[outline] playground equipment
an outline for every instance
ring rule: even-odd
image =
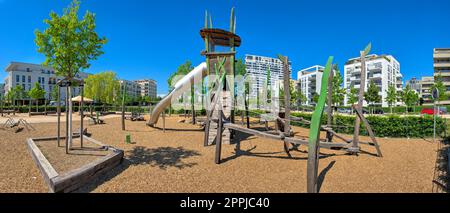
[[[206,76],[207,64],[203,62],[182,78],[174,85],[174,89],[156,105],[151,113],[151,117],[147,123],[148,126],[154,126],[158,121],[159,117],[163,112],[170,104],[173,98],[179,97],[180,96],[185,92],[190,90],[191,89],[190,84],[195,79],[200,79],[205,77]]]
[[[207,118],[205,126],[204,146],[215,144],[215,164],[221,164],[221,145],[229,143],[236,132],[241,132],[260,137],[276,140],[282,142],[285,151],[290,157],[290,146],[297,146],[304,145],[308,147],[307,179],[307,192],[318,193],[317,180],[318,176],[319,152],[320,148],[345,151],[351,154],[359,154],[361,144],[376,146],[377,156],[382,157],[381,151],[370,125],[363,115],[362,108],[366,72],[362,72],[362,80],[359,95],[358,104],[353,106],[357,114],[353,139],[347,139],[334,131],[332,123],[333,111],[331,105],[333,71],[331,73],[333,57],[329,57],[323,73],[320,96],[311,121],[292,116],[290,110],[290,92],[284,92],[284,109],[279,108],[278,113],[272,112],[270,116],[276,124],[276,131],[262,131],[250,128],[248,104],[248,100],[245,100],[245,108],[247,120],[246,128],[234,122],[234,97],[235,86],[225,76],[235,76],[235,48],[240,46],[242,40],[236,33],[236,23],[233,9],[231,13],[230,31],[212,28],[212,23],[208,24],[208,13],[205,18],[205,27],[199,32],[205,43],[205,50],[200,53],[206,57],[206,63],[202,63],[176,84],[175,89],[158,104],[152,113],[148,125],[153,126],[158,120],[159,116],[170,103],[173,97],[177,97],[189,89],[190,82],[197,76],[202,77],[216,75],[215,79],[209,78],[209,92],[206,110]],[[308,140],[294,137],[290,122],[300,122],[310,125],[310,131]],[[290,74],[288,57],[280,56],[283,66],[283,79],[284,91],[290,91]],[[372,142],[361,142],[359,138],[361,121],[371,137]],[[365,59],[370,50],[371,44],[360,54],[361,70],[365,70]],[[327,112],[328,118],[327,125],[321,125],[321,119],[328,98],[328,107]],[[322,141],[319,136],[321,131],[326,132],[326,140]],[[333,142],[334,137],[344,142]],[[221,47],[221,52],[216,52],[216,47]]]
[[[22,125],[27,131],[34,130],[36,129],[28,122],[24,119],[21,118],[16,121],[11,117],[9,117],[7,121],[3,124],[3,129],[8,128],[12,129],[13,128],[17,128],[16,131],[16,133],[20,131],[20,129],[24,129],[20,126]]]

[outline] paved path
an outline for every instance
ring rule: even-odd
[[[7,118],[11,117],[16,120],[22,118],[29,122],[30,123],[56,123],[57,121],[57,115],[53,115],[43,116],[42,115],[29,117],[27,113],[19,113],[21,114],[16,113],[16,115],[9,115],[9,116],[5,114],[4,117],[0,117],[0,124],[6,123],[5,122],[9,119]],[[116,115],[111,115],[101,116],[101,119],[107,119],[120,117],[122,115],[120,115],[114,114]],[[73,113],[72,121],[80,121],[80,117],[78,113]],[[62,113],[61,118],[61,122],[65,122],[66,117],[64,113]],[[85,121],[87,121],[87,118],[85,118]]]

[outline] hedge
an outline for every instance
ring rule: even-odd
[[[366,117],[374,132],[377,137],[412,137],[417,138],[433,136],[433,122],[434,124],[433,116],[426,115],[422,116],[403,116],[392,115],[388,116],[368,116]],[[334,128],[337,133],[354,134],[354,128],[355,116],[334,115]],[[446,126],[445,120],[441,118],[436,118],[436,131],[438,135],[444,133]],[[302,113],[292,113],[292,116],[301,117],[307,120],[311,120],[312,114]],[[361,124],[360,134],[367,136],[368,133],[365,127]],[[322,119],[322,125],[327,125],[327,116],[325,113]],[[291,123],[296,126],[308,127],[310,126],[295,122]]]
[[[416,138],[429,137],[433,136],[433,122],[434,124],[433,116],[428,115],[418,116],[406,116],[391,115],[387,116],[368,116],[366,117],[377,137],[395,137],[393,138],[409,137]],[[333,129],[338,133],[349,134],[354,134],[354,128],[355,116],[338,115],[334,115]],[[438,135],[443,134],[446,128],[446,123],[444,119],[438,117],[436,120],[436,131]],[[310,113],[297,113],[295,112],[290,115],[297,117],[301,117],[307,120],[311,120],[312,114]],[[309,125],[299,122],[291,121],[291,125],[307,128],[309,128]],[[266,113],[259,110],[253,110],[249,114],[253,117],[257,117],[259,114]],[[368,133],[365,127],[361,123],[360,135],[368,136]],[[322,125],[327,125],[327,115],[324,113],[321,120]]]

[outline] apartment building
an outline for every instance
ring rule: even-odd
[[[257,93],[262,91],[266,83],[268,70],[270,70],[270,85],[275,86],[278,81],[283,81],[283,65],[282,61],[277,58],[265,57],[266,56],[248,55],[245,56],[246,72],[247,77],[251,80],[250,85],[250,93],[249,95],[250,99],[256,99]],[[291,63],[289,61],[289,67],[290,73],[292,72]]]
[[[313,96],[316,94],[320,94],[321,84],[323,73],[325,67],[318,65],[316,65],[311,67],[303,69],[298,72],[298,88],[306,98],[306,102],[304,104],[308,105],[310,106],[315,104],[313,100]]]
[[[379,89],[379,94],[381,97],[381,102],[374,104],[379,106],[388,107],[388,103],[386,101],[388,87],[391,85],[395,86],[397,91],[401,91],[403,88],[403,76],[400,71],[400,63],[391,55],[380,55],[372,54],[366,56],[366,70],[365,70],[367,78],[365,88],[366,92],[370,81],[372,81],[376,84]],[[351,88],[359,89],[361,82],[361,62],[359,57],[348,60],[344,67],[344,86],[346,90],[347,94],[349,94]],[[348,96],[346,96],[344,101],[345,105],[349,105],[348,100]],[[364,107],[369,104],[364,100]]]
[[[63,77],[57,76],[53,68],[35,64],[19,62],[12,62],[6,67],[5,71],[8,73],[5,79],[5,84],[4,89],[6,94],[13,88],[18,85],[22,86],[26,92],[30,91],[34,86],[37,81],[45,91],[45,98],[49,101],[51,92],[56,85],[59,80],[63,79]],[[77,79],[84,79],[88,77],[89,73],[80,72],[74,77]],[[73,90],[73,96],[78,96],[80,93],[80,89],[76,87]],[[66,96],[65,90],[63,88],[61,91],[61,100],[64,100]]]
[[[414,77],[409,80],[405,81],[405,86],[408,86],[409,85],[412,90],[416,91],[417,94],[421,94],[421,81],[419,80],[415,77]]]
[[[433,104],[432,93],[432,87],[434,84],[434,77],[432,76],[425,76],[421,78],[420,83],[420,96],[423,98],[424,102],[424,106],[425,105]]]
[[[437,77],[439,74],[442,78],[443,83],[446,87],[446,93],[450,94],[450,48],[435,48],[434,51],[433,55],[434,61],[434,77]],[[450,104],[450,99],[450,95],[448,95],[449,99],[447,100],[441,101],[441,104]]]
[[[136,98],[141,96],[141,85],[138,83],[134,81],[124,80],[119,80],[120,84],[121,92],[124,87],[124,83],[125,85],[125,87],[127,96]]]
[[[149,79],[144,79],[142,80],[136,80],[135,82],[139,84],[140,86],[141,92],[141,96],[148,96],[153,99],[157,98],[157,84],[155,80]]]

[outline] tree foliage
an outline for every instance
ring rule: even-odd
[[[398,99],[397,96],[397,92],[395,86],[391,85],[388,88],[387,92],[386,90],[387,96],[385,99],[385,100],[388,104],[392,111],[392,106],[396,103]]]
[[[119,80],[118,80],[115,72],[111,71],[107,71],[92,75],[89,75],[85,80],[85,96],[94,100],[98,102],[109,104],[115,103],[115,100],[119,98],[121,90]]]
[[[49,27],[43,31],[35,30],[36,37],[35,42],[38,47],[38,51],[46,56],[44,65],[53,67],[58,75],[70,78],[74,78],[82,69],[86,69],[90,67],[90,61],[97,59],[97,57],[103,54],[102,47],[107,42],[106,38],[100,38],[95,31],[96,26],[95,21],[95,14],[87,11],[81,21],[78,16],[79,7],[80,1],[74,0],[68,8],[66,8],[61,16],[52,11],[50,14],[50,19],[43,20]]]
[[[357,103],[358,101],[359,90],[353,87],[352,88],[351,86],[350,91],[347,95],[348,95],[348,99],[347,101],[349,105],[351,105]]]
[[[42,99],[44,98],[46,93],[44,89],[43,90],[38,82],[36,82],[34,86],[28,93],[29,97],[35,100]]]
[[[376,103],[380,103],[381,101],[381,97],[379,94],[379,89],[377,85],[375,84],[373,80],[371,80],[368,87],[367,92],[365,92],[364,97],[366,101],[367,101],[369,105],[372,105]]]
[[[343,83],[343,79],[340,73],[339,66],[336,64],[333,65],[333,69],[335,72],[334,76],[333,74],[332,85],[332,103],[335,107],[336,106],[342,105],[345,97],[345,88],[341,87],[341,86]]]
[[[435,81],[431,88],[432,90],[437,89],[438,89],[439,93],[439,97],[438,100],[441,101],[446,100],[448,97],[446,93],[446,87],[443,82],[441,74],[439,74],[435,77]]]

